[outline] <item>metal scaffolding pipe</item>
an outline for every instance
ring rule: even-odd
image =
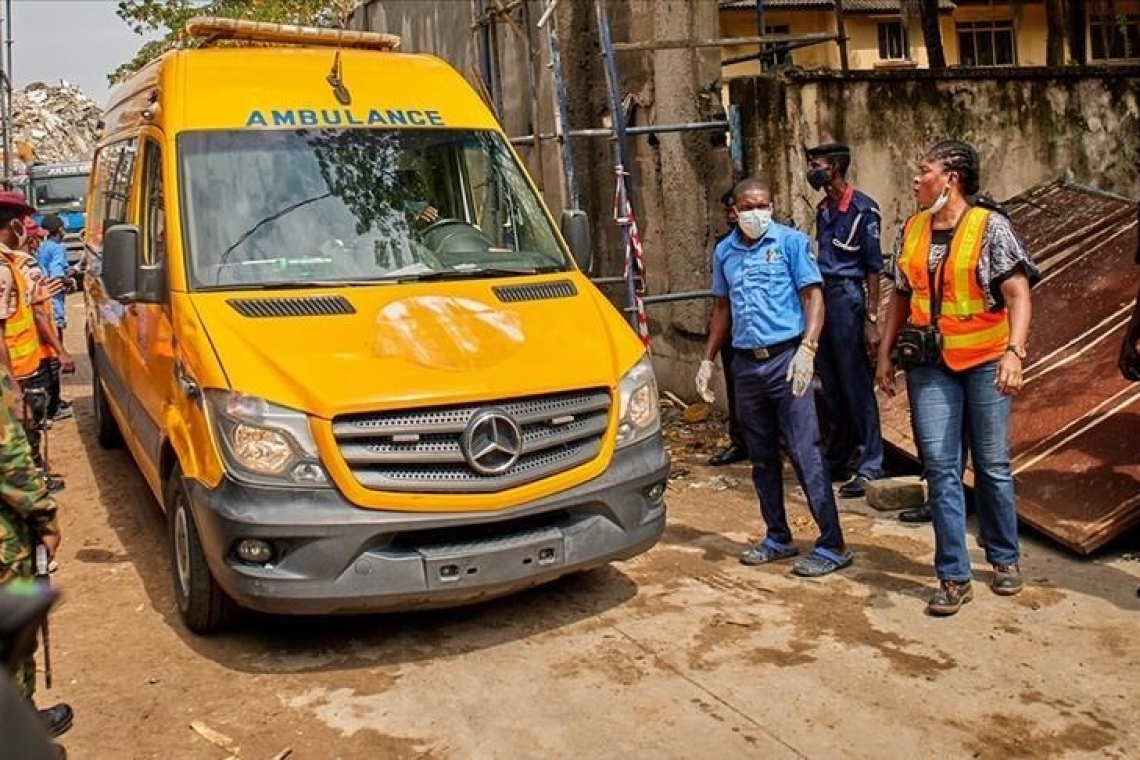
[[[522,29],[518,30],[510,16],[505,16],[512,29],[518,31],[523,37],[525,54],[527,61],[526,71],[527,77],[527,84],[530,95],[530,120],[533,125],[533,129],[537,130],[539,121],[538,84],[538,56],[532,43],[531,34],[529,3],[523,3],[521,7],[523,19]],[[534,151],[534,159],[537,171],[537,184],[540,190],[544,190],[545,180],[545,170],[541,140],[536,136],[532,143]]]
[[[715,297],[715,293],[711,290],[703,290],[701,291],[691,291],[685,292],[643,296],[642,300],[643,304],[648,305],[665,303],[688,300],[697,300]],[[634,311],[634,306],[628,306],[623,309],[626,313],[630,313]]]
[[[554,93],[556,125],[556,134],[551,137],[558,137],[563,168],[567,201],[570,210],[580,210],[579,192],[573,150],[569,140],[562,138],[561,133],[567,132],[569,124],[568,99],[564,74],[561,61],[560,48],[555,21],[549,18],[558,0],[553,0],[538,24],[546,26],[548,47],[554,84]],[[533,128],[537,130],[539,126],[536,122]],[[540,135],[539,139],[547,139]]]
[[[630,164],[626,148],[626,123],[615,59],[615,55],[605,0],[595,0],[595,10],[601,46],[611,123],[615,138],[612,143],[613,162],[618,173],[616,182],[615,215],[626,215],[632,208],[633,187]],[[631,253],[631,226],[628,218],[623,222],[619,218],[625,255],[624,274],[626,279],[627,303],[631,310],[631,322],[634,330],[640,334],[639,323],[638,295],[635,268]]]
[[[3,69],[3,102],[0,106],[0,117],[3,123],[4,176],[3,180],[4,186],[10,186],[12,173],[13,121],[12,41],[11,0],[5,0],[4,17],[5,28],[4,37],[6,51]]]
[[[648,125],[625,128],[626,135],[642,135],[711,130],[727,130],[730,126],[729,121],[713,121],[666,125]],[[540,140],[561,139],[565,137],[613,137],[613,130],[602,128],[588,128],[568,131],[564,133],[544,133],[539,135]],[[510,137],[511,144],[523,144],[533,142],[534,135]]]

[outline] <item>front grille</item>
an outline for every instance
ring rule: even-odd
[[[608,423],[611,396],[605,388],[468,405],[353,415],[334,419],[333,430],[342,457],[359,483],[370,490],[437,493],[495,492],[525,484],[577,466],[594,459],[601,449]],[[466,459],[460,439],[475,413],[489,409],[499,410],[515,422],[521,434],[521,452],[516,462],[506,471],[496,475],[482,475],[471,468]]]
[[[577,291],[573,282],[568,280],[557,281],[534,284],[503,286],[497,286],[492,289],[499,300],[506,303],[541,300],[570,297],[577,295]]]
[[[247,299],[231,299],[226,302],[241,315],[247,317],[293,317],[355,314],[355,310],[351,303],[342,296],[300,296],[290,297]]]

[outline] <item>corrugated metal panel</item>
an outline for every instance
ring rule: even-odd
[[[1140,270],[1133,262],[1137,244],[1136,203],[1057,180],[1034,189],[1006,203],[1012,222],[1041,268],[1044,281],[1034,290],[1034,312],[1024,388],[1015,401],[1011,424],[1011,445],[1020,516],[1024,521],[1078,552],[1089,553],[1140,522],[1140,384],[1125,382],[1115,367],[1119,346],[1137,290]],[[882,399],[884,438],[912,456],[915,452],[905,392],[894,399]]]

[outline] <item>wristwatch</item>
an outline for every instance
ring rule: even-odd
[[[1023,346],[1015,344],[1008,344],[1005,350],[1012,353],[1022,360],[1026,358],[1027,353]]]
[[[877,324],[879,318],[877,313],[872,312],[868,311],[866,315],[866,320],[872,324]]]

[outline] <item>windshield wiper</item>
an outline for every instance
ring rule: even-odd
[[[226,264],[230,254],[263,226],[284,216],[300,208],[332,196],[333,192],[329,191],[322,194],[305,199],[285,207],[263,218],[236,239],[221,255],[218,262],[219,272],[219,280],[222,266]]]
[[[396,279],[407,281],[426,281],[471,278],[487,278],[521,276],[550,273],[565,270],[560,266],[540,266],[536,267],[524,266],[509,267],[505,266],[495,266],[483,267],[471,267],[451,268],[396,277]]]
[[[226,290],[242,290],[305,289],[352,287],[372,285],[384,280],[366,280],[348,279],[350,280],[279,280],[244,283],[240,283],[223,286]]]

